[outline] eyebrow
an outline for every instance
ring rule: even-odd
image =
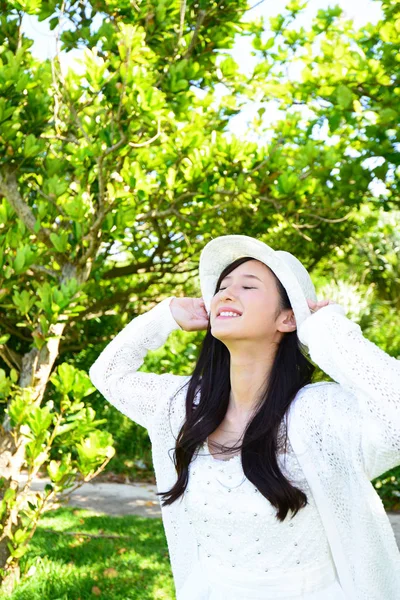
[[[258,280],[262,283],[263,283],[261,279],[260,279],[256,276],[252,274],[244,274],[241,276],[249,278],[254,278]],[[221,281],[221,282],[227,279],[231,278],[231,275],[226,275]]]

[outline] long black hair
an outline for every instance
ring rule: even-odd
[[[285,453],[287,449],[287,430],[284,417],[297,393],[301,388],[311,382],[315,367],[304,354],[295,331],[283,334],[276,352],[266,389],[257,405],[255,414],[247,425],[240,448],[243,471],[247,478],[273,506],[277,507],[277,519],[284,521],[290,508],[296,516],[298,511],[308,503],[306,494],[291,484],[280,470],[277,459],[277,453],[281,448],[281,427],[283,423],[285,434]],[[223,342],[212,336],[210,322],[208,326],[193,373],[189,381],[184,384],[188,386],[186,398],[186,418],[177,437],[174,452],[174,462],[178,477],[176,482],[169,491],[156,494],[163,497],[162,506],[170,505],[184,493],[188,482],[189,472],[188,468],[196,450],[202,446],[208,437],[222,423],[227,411],[231,389],[230,380],[230,354]],[[283,310],[292,308],[286,290],[272,270],[280,298],[276,316]],[[254,259],[250,257],[243,257],[236,260],[225,268],[219,277],[214,294],[219,290],[220,283],[224,277],[241,264]],[[200,399],[196,404],[195,397],[200,390]]]

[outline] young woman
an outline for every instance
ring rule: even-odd
[[[289,252],[276,251],[259,240],[240,234],[214,238],[201,252],[199,273],[202,298],[167,298],[146,313],[133,319],[107,346],[90,369],[90,378],[106,399],[148,431],[152,444],[152,455],[176,591],[177,600],[345,600],[398,600],[400,587],[400,556],[389,520],[370,480],[400,464],[400,363],[363,337],[360,326],[346,318],[342,307],[327,300],[317,301],[314,286],[304,266]],[[160,347],[174,329],[206,331],[194,371],[190,376],[138,372],[148,351]],[[311,383],[316,363],[335,381]]]

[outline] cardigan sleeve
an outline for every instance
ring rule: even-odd
[[[369,340],[363,336],[360,326],[346,317],[343,307],[337,304],[331,304],[320,309],[305,319],[298,328],[298,336],[301,342],[308,346],[311,359],[346,391],[356,396],[362,421],[361,428],[361,449],[365,471],[371,480],[400,464],[400,361],[389,355]]]
[[[176,329],[182,329],[175,320],[170,309],[170,303],[174,296],[165,299],[148,311],[132,319],[107,345],[89,369],[89,376],[92,382],[105,398],[121,412],[140,425],[150,430],[154,415],[163,398],[167,398],[170,387],[179,384],[185,377],[172,374],[157,374],[137,371],[143,364],[146,354],[150,350],[159,348],[165,343],[170,333]]]

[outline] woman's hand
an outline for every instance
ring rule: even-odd
[[[208,328],[209,318],[205,306],[205,304],[202,298],[195,298],[186,297],[182,298],[174,298],[171,300],[170,307],[172,314],[175,320],[182,329],[186,331],[192,331],[205,330]]]
[[[334,301],[330,300],[323,300],[316,302],[312,300],[308,299],[307,300],[308,304],[311,311],[313,313],[317,312],[319,309],[330,304],[334,304]]]

